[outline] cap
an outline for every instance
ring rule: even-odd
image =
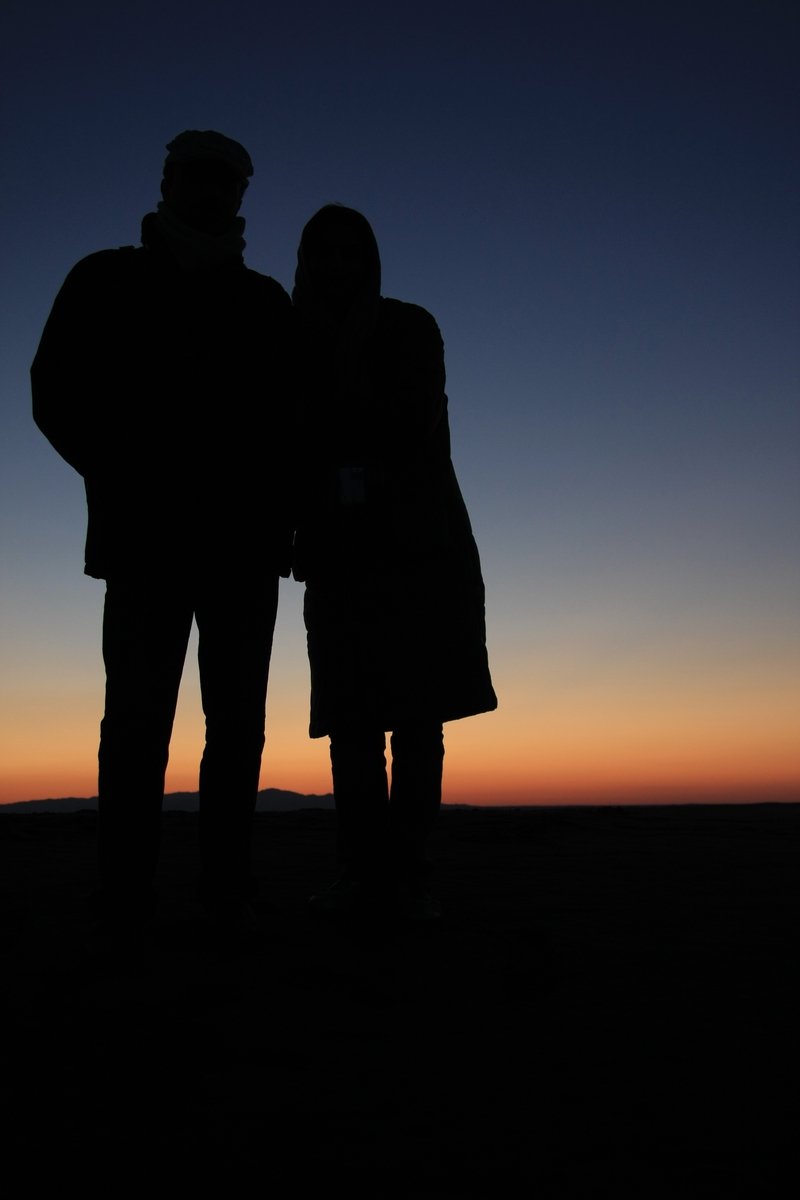
[[[253,165],[249,155],[241,144],[213,130],[202,131],[194,130],[187,130],[176,136],[166,147],[168,152],[164,165],[208,160],[222,162],[231,168],[246,181],[253,173]]]

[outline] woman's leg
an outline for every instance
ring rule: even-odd
[[[423,875],[427,872],[427,841],[437,819],[441,804],[444,749],[442,725],[430,722],[409,722],[395,728],[391,737],[392,775],[389,808],[389,832],[391,848],[398,870]]]
[[[385,754],[385,735],[383,730],[357,728],[341,728],[331,733],[330,744],[334,798],[337,816],[337,851],[340,860],[355,877],[378,875],[385,869],[387,820],[389,798]]]

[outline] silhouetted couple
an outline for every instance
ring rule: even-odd
[[[55,448],[84,478],[88,509],[85,572],[106,582],[103,634],[106,692],[99,751],[98,925],[113,940],[137,939],[153,910],[164,781],[177,698],[192,622],[197,622],[199,671],[207,735],[200,770],[200,894],[212,929],[224,939],[254,926],[251,836],[264,741],[268,674],[280,576],[304,579],[311,681],[311,737],[329,736],[343,878],[312,902],[327,911],[378,905],[420,919],[436,918],[439,908],[427,888],[426,841],[441,803],[443,722],[496,707],[486,656],[483,589],[479,559],[450,459],[442,341],[432,316],[417,306],[381,298],[379,252],[367,220],[349,208],[327,205],[308,222],[301,239],[293,303],[279,283],[245,266],[241,202],[254,168],[244,147],[214,131],[186,131],[169,144],[157,210],[143,218],[140,246],[95,252],[72,268],[55,301],[32,367],[34,419]],[[392,786],[385,771],[385,732],[392,730]]]

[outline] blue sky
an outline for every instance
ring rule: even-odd
[[[102,585],[81,576],[84,512],[80,483],[30,421],[28,368],[54,294],[74,261],[97,248],[137,242],[141,217],[156,204],[165,143],[183,128],[218,128],[246,144],[257,168],[245,202],[247,262],[291,288],[299,231],[319,205],[337,199],[361,209],[373,223],[382,253],[384,293],[421,304],[435,315],[444,334],[455,463],[473,520],[486,575],[489,645],[500,710],[447,730],[451,798],[542,798],[621,794],[681,796],[709,789],[789,787],[800,779],[798,340],[798,8],[790,3],[437,2],[396,7],[313,3],[279,12],[257,3],[7,3],[0,18],[4,146],[0,467],[2,598],[0,715],[5,734],[0,800],[91,791],[102,690],[99,642]],[[326,747],[306,739],[308,685],[297,584],[282,587],[263,784],[311,791],[328,788]],[[173,787],[194,785],[200,720],[195,675],[187,668],[170,778]]]

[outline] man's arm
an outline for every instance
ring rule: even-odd
[[[104,314],[108,301],[106,282],[109,257],[117,251],[102,251],[82,260],[70,271],[56,298],[43,331],[31,369],[31,380],[34,421],[62,457],[80,474],[85,475],[91,463],[98,435],[97,420],[100,386],[107,373],[107,343]]]

